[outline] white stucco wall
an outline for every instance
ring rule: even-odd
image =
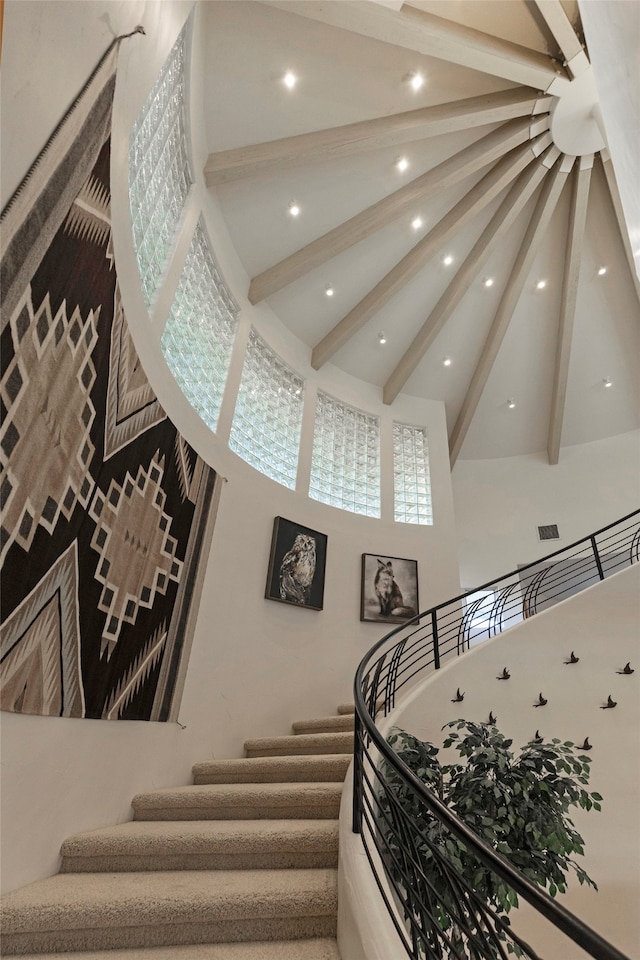
[[[225,478],[178,724],[90,721],[2,714],[3,889],[8,890],[56,871],[61,840],[75,832],[129,819],[131,797],[140,790],[189,782],[192,763],[212,757],[241,756],[246,737],[289,733],[292,720],[334,712],[337,703],[350,699],[353,673],[361,656],[386,628],[359,621],[361,553],[375,552],[418,560],[421,606],[438,602],[458,591],[454,520],[443,405],[401,398],[392,415],[428,427],[435,521],[432,528],[398,524],[389,519],[392,477],[387,465],[383,479],[383,520],[359,517],[310,501],[304,492],[291,492],[257,473],[225,447],[243,353],[235,350],[217,437],[212,434],[192,410],[169,375],[159,345],[162,327],[193,225],[204,207],[219,263],[241,307],[238,343],[240,349],[253,322],[276,351],[305,376],[311,403],[317,386],[382,417],[383,442],[390,443],[391,415],[374,389],[331,369],[321,377],[310,369],[308,349],[290,339],[266,307],[254,309],[246,302],[247,279],[229,248],[225,230],[202,183],[203,144],[198,140],[197,95],[194,104],[196,183],[188,200],[175,260],[168,270],[165,289],[149,317],[143,305],[131,248],[126,178],[129,130],[192,5],[187,2],[109,2],[9,2],[6,8],[3,74],[3,202],[7,199],[113,35],[143,24],[148,35],[124,42],[120,51],[112,143],[114,241],[123,301],[142,363],[165,409],[195,449]],[[329,535],[324,607],[319,613],[263,599],[274,516],[285,516]],[[309,437],[301,450],[301,462],[308,464],[311,453]]]
[[[464,588],[472,588],[571,544],[640,507],[640,431],[634,431],[587,444],[562,448],[558,465],[550,467],[545,453],[491,460],[458,460],[452,472],[461,582]],[[539,542],[537,526],[558,523],[561,540]]]

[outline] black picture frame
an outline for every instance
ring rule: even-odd
[[[368,622],[403,623],[419,613],[417,561],[378,554],[365,554],[362,557],[361,595],[360,621]]]
[[[283,517],[275,517],[274,523],[265,594],[265,598],[313,610],[323,610],[323,605],[327,546],[328,536]]]

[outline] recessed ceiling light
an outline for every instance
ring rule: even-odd
[[[443,365],[447,367],[451,365],[452,363],[452,361],[450,357],[445,357],[443,360]]]
[[[448,266],[452,264],[454,259],[452,255],[448,254],[443,257],[443,261],[444,265]]]
[[[288,209],[291,216],[296,217],[300,214],[300,208],[295,202],[291,202]]]
[[[378,336],[378,342],[382,345],[386,344],[387,340],[386,336],[385,334],[381,332]]]
[[[511,399],[509,399],[507,404],[509,409],[511,409],[515,408],[516,405],[515,400]]]
[[[609,389],[612,385],[612,380],[609,378],[604,378],[603,380],[604,386]]]
[[[418,91],[424,84],[425,81],[423,75],[417,71],[410,74],[409,81],[411,86],[414,91]]]
[[[494,282],[494,278],[490,277],[486,277],[483,282],[485,287],[489,287],[493,286]]]
[[[402,172],[406,171],[409,165],[409,163],[406,157],[400,157],[396,162],[396,166],[399,171]]]
[[[418,229],[423,225],[423,221],[421,217],[419,216],[415,216],[411,221],[411,225],[414,230]]]
[[[334,295],[334,289],[330,284],[326,286],[325,290],[326,296],[331,297]]]
[[[540,290],[545,288],[546,286],[546,280],[539,280],[536,285],[536,289]]]
[[[601,276],[605,275],[607,273],[607,269],[606,266],[601,266],[598,270],[598,275]]]
[[[296,75],[289,69],[284,75],[283,80],[284,84],[289,89],[293,89],[297,81]]]

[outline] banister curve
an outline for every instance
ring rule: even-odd
[[[597,960],[626,960],[630,959],[533,882],[485,842],[416,777],[387,742],[376,721],[394,708],[398,691],[431,668],[438,669],[443,657],[460,655],[468,645],[475,613],[482,608],[475,599],[467,606],[465,600],[480,591],[495,591],[501,585],[492,607],[499,607],[499,617],[490,617],[486,631],[489,637],[532,615],[544,604],[551,604],[640,560],[640,510],[635,511],[570,545],[431,608],[398,625],[374,644],[359,664],[354,681],[355,723],[353,814],[353,831],[360,834],[374,876],[407,955],[415,960],[461,956],[479,960],[507,957],[505,936],[513,941],[526,957],[537,958],[534,949],[521,941],[488,904],[478,904],[478,896],[447,861],[436,865],[461,896],[460,916],[455,917],[450,934],[438,919],[438,904],[431,901],[433,889],[416,852],[416,840],[428,840],[399,804],[384,769],[391,767],[401,779],[402,789],[410,789],[434,818],[472,851],[479,860],[561,932]],[[399,858],[385,839],[385,830],[391,830],[400,853]],[[386,821],[381,830],[380,810]]]

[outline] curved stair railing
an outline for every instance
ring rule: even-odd
[[[640,509],[593,534],[520,569],[428,610],[389,632],[365,655],[355,675],[355,719],[353,831],[360,834],[373,875],[407,956],[416,960],[505,960],[514,954],[541,960],[531,945],[523,942],[509,924],[475,893],[427,834],[427,819],[436,818],[442,831],[449,831],[504,883],[595,960],[629,960],[626,956],[526,877],[476,835],[410,771],[387,742],[377,723],[394,708],[398,692],[416,684],[428,670],[439,669],[443,660],[465,652],[473,639],[493,636],[512,625],[640,560]],[[409,795],[431,815],[420,823],[408,815],[402,800]],[[438,889],[451,891],[444,904]]]

